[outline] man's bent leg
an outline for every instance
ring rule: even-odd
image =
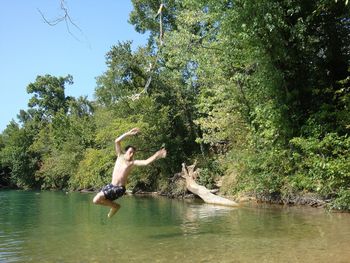
[[[109,213],[108,214],[108,218],[110,218],[117,213],[121,206],[117,203],[112,202],[117,206],[115,207],[110,209]]]
[[[120,208],[120,205],[110,200],[106,199],[103,192],[101,191],[94,197],[93,202],[95,204],[103,205],[106,206],[111,207],[110,212],[109,210],[108,216],[109,218],[113,216]]]
[[[102,192],[98,192],[100,193],[97,193],[93,199],[93,203],[96,204],[101,204],[102,206],[103,200],[104,199],[105,199],[104,193]]]

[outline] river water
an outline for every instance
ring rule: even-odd
[[[198,201],[171,200],[160,197],[145,197],[125,196],[119,200],[122,208],[112,219],[107,218],[108,208],[92,204],[93,194],[54,192],[45,192],[5,190],[0,192],[0,262],[174,262],[331,262],[350,262],[350,213],[330,213],[322,209],[260,205],[248,205],[236,209],[204,204]]]

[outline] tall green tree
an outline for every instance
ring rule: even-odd
[[[44,120],[49,120],[56,113],[61,110],[66,113],[68,109],[68,105],[71,97],[65,95],[65,85],[69,84],[69,85],[73,84],[73,77],[69,75],[65,77],[56,77],[50,75],[38,76],[34,82],[29,84],[27,88],[28,94],[33,94],[33,97],[29,99],[28,105],[30,108],[36,110],[28,113],[35,113],[40,118]]]
[[[1,148],[0,155],[2,171],[2,180],[11,185],[26,188],[36,187],[41,184],[35,179],[34,174],[37,167],[38,156],[35,152],[31,151],[30,147],[33,141],[33,133],[28,132],[23,128],[19,127],[18,123],[11,122],[7,127],[2,134],[3,147]]]
[[[283,195],[289,191],[294,191],[293,184],[297,167],[307,160],[301,159],[290,161],[298,140],[321,140],[316,149],[323,151],[322,147],[332,145],[337,152],[336,140],[348,135],[346,116],[347,109],[349,66],[349,6],[343,1],[334,1],[328,0],[315,2],[266,0],[257,2],[241,1],[192,1],[170,2],[167,16],[175,18],[165,30],[164,45],[161,49],[162,56],[160,78],[165,75],[172,83],[169,88],[187,99],[192,94],[193,100],[181,100],[190,110],[200,128],[197,141],[207,143],[214,153],[227,153],[220,164],[239,175],[236,179],[234,189],[245,189],[264,194],[275,193]],[[157,27],[151,16],[156,10],[154,1],[142,1],[142,9],[135,7],[138,17],[132,20],[138,30],[152,32],[150,38],[156,43]],[[345,188],[349,181],[342,175],[348,168],[334,164],[330,167],[336,171],[331,181],[342,181]],[[338,193],[341,188],[339,184],[330,191],[326,187],[306,187],[303,189],[323,193]],[[332,157],[333,161],[346,159],[347,153]],[[304,177],[319,183],[320,178],[309,175]],[[321,181],[323,186],[330,177],[325,176]],[[325,143],[334,138],[334,144]],[[184,93],[189,90],[195,91],[192,93]],[[336,135],[328,137],[335,131]]]

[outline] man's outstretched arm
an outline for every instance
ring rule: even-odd
[[[158,151],[153,155],[147,159],[145,160],[136,160],[134,161],[134,165],[139,166],[144,166],[148,165],[156,160],[161,158],[165,158],[167,153],[166,149],[162,148],[164,149],[162,149]]]
[[[120,154],[122,154],[121,141],[125,138],[129,136],[136,135],[139,131],[139,129],[138,128],[135,128],[131,129],[131,130],[127,132],[115,139],[115,145],[116,153],[119,157]]]

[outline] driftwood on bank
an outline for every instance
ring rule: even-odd
[[[197,164],[190,165],[192,166],[186,166],[183,162],[182,166],[182,170],[181,175],[186,181],[186,188],[191,192],[200,197],[205,202],[210,204],[214,204],[228,206],[238,206],[238,203],[237,203],[233,201],[219,196],[214,194],[210,190],[205,187],[198,184],[197,184],[195,180],[198,175],[198,170],[195,170],[195,165]]]

